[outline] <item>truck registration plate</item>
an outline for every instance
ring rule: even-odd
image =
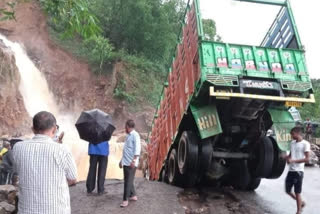
[[[285,105],[288,107],[301,107],[302,105],[302,103],[301,102],[291,101],[286,101]]]

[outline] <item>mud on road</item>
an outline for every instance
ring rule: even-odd
[[[137,214],[205,214],[213,213],[218,214],[238,214],[242,213],[251,214],[255,214],[266,213],[261,209],[257,208],[255,205],[242,200],[232,193],[231,189],[199,188],[188,189],[186,190],[159,182],[152,181],[148,181],[142,178],[137,178],[135,182],[138,194],[139,201],[130,203],[127,208],[119,208],[122,199],[123,183],[121,180],[106,180],[105,187],[107,193],[101,196],[96,195],[88,196],[86,193],[85,182],[81,182],[75,187],[71,187],[71,196],[72,214],[100,214],[111,213],[120,214],[124,213]]]
[[[248,192],[236,191],[230,188],[216,188],[204,186],[190,189],[183,189],[159,182],[153,181],[148,181],[142,178],[136,178],[136,185],[139,201],[130,203],[129,207],[123,209],[119,207],[122,199],[123,187],[123,180],[106,180],[105,188],[108,193],[101,196],[87,196],[86,191],[85,182],[81,182],[77,186],[70,188],[71,196],[72,214],[103,214],[107,213],[116,214],[128,213],[133,214],[296,214],[296,209],[295,202],[284,193],[284,182],[287,172],[284,172],[282,176],[278,179],[272,180],[263,180],[259,188],[253,192]],[[316,167],[305,169],[305,173],[303,189],[303,198],[308,203],[303,213],[308,214],[318,214],[320,209],[320,169]]]

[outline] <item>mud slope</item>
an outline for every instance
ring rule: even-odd
[[[16,17],[17,21],[10,21],[0,22],[0,32],[5,35],[11,40],[23,44],[29,56],[36,64],[39,69],[44,73],[57,102],[65,111],[78,112],[84,109],[99,108],[109,113],[114,114],[117,126],[121,128],[124,120],[130,117],[138,120],[138,125],[141,130],[146,131],[145,116],[136,117],[136,114],[131,114],[127,113],[125,104],[118,100],[113,99],[112,95],[116,82],[115,74],[123,67],[120,65],[115,65],[113,69],[113,73],[108,77],[99,78],[90,71],[87,63],[81,61],[55,44],[50,38],[47,25],[46,18],[37,2],[38,1],[26,1],[19,4],[16,9]],[[5,4],[2,0],[0,4]]]

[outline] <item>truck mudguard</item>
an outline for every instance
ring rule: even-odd
[[[286,109],[279,109],[271,108],[267,110],[270,114],[273,122],[273,128],[276,140],[280,149],[283,151],[289,151],[290,149],[291,136],[290,133],[291,129],[295,126],[295,122],[292,116],[288,110]]]
[[[212,104],[211,105],[199,106],[191,105],[191,111],[196,122],[201,139],[203,139],[222,133],[222,130],[216,106]]]

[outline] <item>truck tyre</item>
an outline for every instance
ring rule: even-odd
[[[254,154],[255,158],[249,161],[249,170],[251,175],[258,178],[265,178],[269,176],[271,174],[273,165],[274,155],[274,151],[273,144],[269,137],[264,137],[260,139],[260,141],[256,144],[256,148],[254,150]]]
[[[181,136],[178,147],[178,164],[179,170],[182,175],[189,171],[193,172],[197,169],[198,159],[198,144],[199,140],[197,136],[191,131],[184,131]]]
[[[283,154],[285,154],[285,152],[281,151],[276,141],[273,137],[269,137],[269,138],[272,142],[273,143],[274,155],[272,170],[271,174],[266,178],[271,179],[275,179],[279,178],[282,174],[284,170],[286,165],[286,161],[283,157]]]
[[[173,185],[178,183],[179,179],[181,175],[180,175],[178,167],[177,160],[176,150],[174,149],[172,149],[170,153],[169,159],[168,162],[168,179],[169,183]]]
[[[250,182],[250,176],[249,171],[247,165],[247,161],[245,160],[235,160],[231,163],[231,167],[230,182],[231,186],[236,189],[241,190],[246,190]]]
[[[210,141],[205,141],[207,142],[202,142],[200,146],[199,164],[199,166],[201,174],[205,174],[208,170],[211,164],[212,159],[213,149],[212,145]]]
[[[168,178],[167,174],[166,167],[164,166],[161,171],[160,173],[159,180],[159,181],[163,182],[168,183]]]
[[[248,191],[253,191],[258,188],[261,182],[261,178],[257,178],[251,177],[250,181],[246,189]]]

